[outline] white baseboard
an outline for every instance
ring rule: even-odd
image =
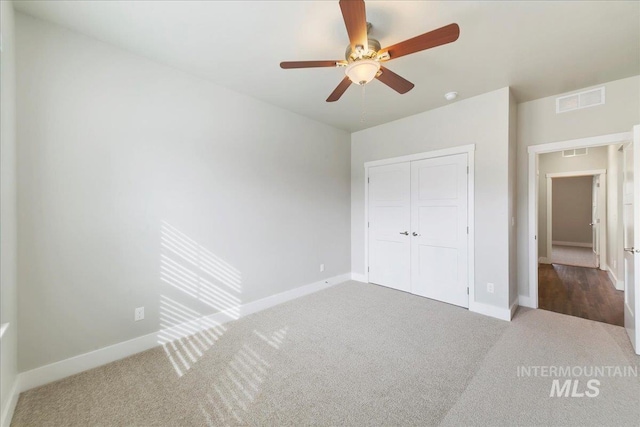
[[[366,283],[368,282],[367,278],[365,274],[355,273],[351,273],[351,280],[357,281],[361,282]]]
[[[530,296],[519,295],[518,300],[518,305],[521,306],[531,308],[537,308],[537,304],[534,304],[533,301]]]
[[[163,331],[159,331],[132,339],[31,370],[19,374],[18,391],[21,392],[109,363],[158,346],[158,334]],[[232,315],[227,312],[221,312],[206,316],[168,329],[166,336],[187,336],[210,328],[215,325],[222,324],[277,305],[327,288],[350,279],[352,274],[346,273],[287,291],[239,306],[239,317],[237,311]]]
[[[618,280],[614,272],[609,268],[608,267],[607,271],[609,278],[611,281],[616,290],[624,291],[624,281],[620,280]]]
[[[513,302],[510,307],[510,318],[509,320],[513,319],[514,316],[517,309],[519,305],[517,298],[516,301]]]
[[[546,257],[540,257],[538,261],[540,262],[538,263],[545,264],[551,264],[550,260]]]
[[[9,393],[9,397],[4,408],[3,407],[0,419],[0,427],[8,427],[10,426],[14,411],[18,401],[19,395],[19,378],[16,378],[10,392]]]
[[[608,277],[615,289],[618,289],[617,283],[617,279],[614,273],[609,269],[610,270],[607,270]]]
[[[571,242],[563,241],[552,241],[552,244],[555,245],[565,246],[582,247],[592,248],[594,244],[590,243]]]
[[[158,345],[158,332],[153,333],[122,342],[73,357],[47,365],[23,372],[19,374],[19,389],[20,393],[67,377],[129,356],[152,348]]]
[[[507,321],[511,321],[511,309],[503,308],[487,304],[476,302],[470,302],[469,307],[469,311],[475,312],[481,314],[503,320]]]

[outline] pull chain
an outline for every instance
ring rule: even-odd
[[[365,116],[365,105],[366,107],[365,100],[365,88],[366,84],[362,84],[361,86],[362,88],[361,95],[362,93],[361,100],[361,122],[365,122],[366,117]]]

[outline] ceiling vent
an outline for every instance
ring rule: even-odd
[[[571,157],[587,155],[588,153],[588,149],[586,148],[578,148],[580,149],[576,149],[566,150],[562,151],[562,156],[565,157]]]
[[[605,87],[601,87],[577,93],[556,98],[556,113],[562,113],[579,109],[605,104]]]

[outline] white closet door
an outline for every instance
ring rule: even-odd
[[[410,162],[394,164],[369,168],[369,265],[369,282],[404,291],[410,291]]]
[[[411,220],[412,224],[411,263],[411,293],[468,308],[468,259],[467,208],[468,198],[467,153],[411,162]]]

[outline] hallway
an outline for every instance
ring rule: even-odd
[[[594,268],[598,268],[598,258],[591,247],[587,247],[565,246],[561,245],[552,245],[551,264],[561,264],[571,266]]]
[[[552,264],[540,264],[538,272],[539,276],[539,308],[555,312],[584,318],[624,327],[624,316],[623,312],[624,292],[616,290],[610,281],[606,272],[598,269]]]

